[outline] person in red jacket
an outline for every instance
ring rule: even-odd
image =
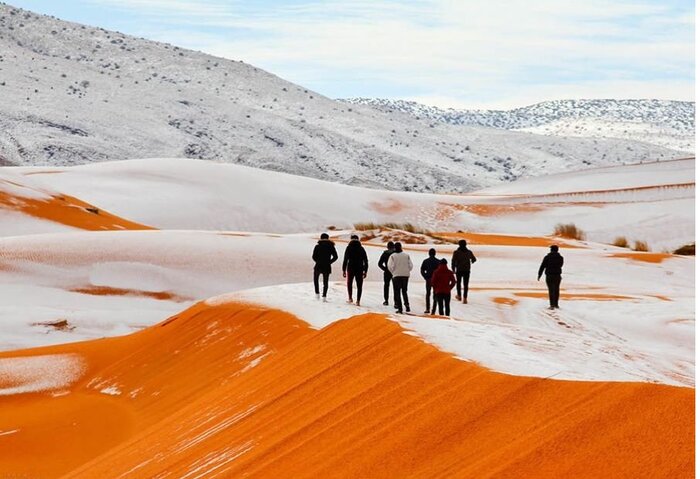
[[[447,260],[443,258],[432,275],[431,281],[438,307],[438,311],[440,315],[450,315],[450,299],[451,291],[456,284],[456,279],[454,273],[449,269]]]

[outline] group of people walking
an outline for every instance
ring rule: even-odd
[[[468,303],[469,282],[472,264],[477,261],[473,252],[467,248],[467,242],[461,239],[452,255],[450,270],[447,259],[438,259],[434,247],[428,251],[428,257],[421,264],[420,272],[425,282],[425,314],[450,315],[450,303],[452,288],[457,287],[456,299],[464,304]],[[383,294],[385,307],[389,304],[390,291],[393,285],[393,303],[397,313],[411,312],[408,295],[408,284],[413,265],[410,255],[403,251],[402,243],[389,241],[378,262],[378,266],[383,272]],[[353,234],[344,252],[342,264],[342,272],[347,284],[348,303],[360,305],[363,289],[363,283],[369,268],[368,256],[357,235]],[[327,234],[323,233],[313,251],[314,270],[313,279],[316,296],[327,302],[328,283],[332,264],[339,258],[335,246]],[[553,245],[550,252],[543,260],[538,273],[538,281],[545,272],[550,300],[550,309],[558,308],[559,289],[563,259],[559,254],[557,245]],[[319,279],[323,279],[322,294],[320,288]],[[353,298],[353,289],[357,293]]]

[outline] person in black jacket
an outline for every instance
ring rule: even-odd
[[[353,303],[352,285],[354,280],[357,285],[357,298],[356,305],[360,305],[363,281],[367,274],[368,268],[368,258],[365,249],[361,244],[357,235],[352,235],[351,240],[345,250],[343,262],[343,277],[347,278],[348,302]]]
[[[426,303],[425,314],[431,313],[431,307],[432,277],[433,273],[440,263],[440,261],[436,257],[436,250],[432,248],[428,251],[429,257],[422,262],[421,269],[421,274],[425,281],[426,295]],[[432,315],[434,314],[436,309],[436,301],[433,293]]]
[[[387,307],[388,303],[390,287],[392,283],[392,277],[391,273],[387,270],[387,263],[389,258],[394,252],[394,244],[391,240],[387,244],[387,248],[382,254],[378,262],[378,266],[383,272],[384,287],[383,291],[384,295],[384,301],[383,305]]]
[[[458,242],[458,247],[453,253],[451,264],[452,268],[456,275],[457,285],[457,294],[456,299],[466,304],[468,302],[467,297],[470,277],[471,265],[477,261],[472,251],[468,249],[466,240],[463,239]],[[462,284],[464,288],[463,295],[462,294]]]
[[[326,301],[329,277],[331,273],[331,265],[339,258],[333,242],[329,238],[329,234],[323,233],[313,251],[312,258],[314,262],[314,270],[313,279],[316,297],[319,298],[319,276],[323,276],[323,300]]]
[[[550,252],[544,257],[538,272],[537,280],[539,281],[544,271],[546,278],[546,283],[548,288],[550,307],[549,309],[558,309],[559,307],[558,303],[559,299],[562,270],[564,261],[562,256],[559,253],[559,247],[553,244],[550,248]]]

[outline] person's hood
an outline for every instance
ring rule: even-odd
[[[334,242],[332,240],[328,239],[319,239],[318,242],[318,244],[328,243],[332,245],[334,245]]]
[[[441,263],[437,266],[436,271],[448,270],[448,265]]]

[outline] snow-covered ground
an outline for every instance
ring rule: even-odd
[[[370,190],[239,166],[192,160],[163,159],[115,162],[68,168],[11,168],[0,171],[0,220],[21,218],[33,234],[18,236],[9,223],[1,228],[12,233],[0,239],[0,349],[13,349],[125,334],[156,323],[199,301],[246,301],[290,311],[317,328],[364,311],[386,313],[412,333],[461,358],[512,374],[571,379],[657,382],[692,386],[694,370],[694,259],[664,254],[645,254],[594,242],[563,241],[543,236],[558,222],[575,222],[593,236],[633,233],[629,238],[677,246],[694,240],[694,160],[597,169],[528,180],[467,195],[437,195]],[[339,262],[334,268],[329,304],[318,302],[311,289],[311,252],[321,231],[330,231],[341,256],[354,222],[409,222],[436,232],[468,232],[476,256],[469,305],[453,304],[452,318],[392,315],[394,311],[381,305],[381,273],[376,265],[386,238],[406,233],[389,229],[366,244],[371,265],[361,307],[346,305]],[[122,219],[161,228],[155,231],[80,231],[81,223],[70,229],[42,210],[50,201],[61,203],[66,194],[99,208],[83,221],[98,221],[111,212]],[[562,310],[546,312],[545,286],[536,280],[537,267],[551,242],[562,242],[565,260]],[[424,284],[415,270],[409,290],[414,313],[424,310]],[[406,245],[417,268],[431,244]],[[436,245],[440,257],[449,257],[455,245]],[[536,235],[532,237],[496,236],[492,233]],[[69,209],[87,214],[79,203]]]
[[[274,233],[317,232],[328,228],[351,229],[356,223],[408,223],[433,231],[458,231],[529,235],[550,235],[557,223],[575,223],[586,232],[589,240],[610,243],[620,235],[631,241],[646,241],[653,250],[673,249],[694,241],[695,159],[585,170],[517,181],[466,195],[443,195],[394,192],[348,186],[241,166],[183,159],[160,159],[111,162],[65,168],[11,168],[5,170],[47,190],[72,195],[129,220],[163,229],[256,231]],[[0,235],[17,234],[14,226]]]
[[[81,233],[10,238],[0,241],[1,255],[0,324],[3,350],[128,333],[157,322],[197,301],[232,291],[239,291],[208,301],[213,302],[236,300],[258,303],[292,312],[316,327],[363,312],[394,312],[381,304],[381,272],[376,266],[382,247],[367,246],[371,265],[361,307],[345,305],[345,286],[336,265],[328,304],[317,301],[312,290],[310,253],[316,241],[311,235],[274,236],[196,232],[157,231]],[[453,304],[452,319],[411,316],[393,317],[418,336],[464,359],[474,360],[496,370],[522,375],[595,380],[638,380],[690,385],[693,380],[694,330],[693,259],[672,257],[655,264],[612,255],[624,249],[595,247],[565,250],[564,292],[574,297],[562,299],[562,310],[553,313],[545,311],[544,284],[536,281],[536,272],[546,248],[491,246],[473,246],[478,259],[472,274],[470,304]],[[415,270],[409,292],[413,311],[424,311],[424,284]],[[419,266],[429,246],[410,246],[414,263]],[[450,257],[453,245],[438,246],[438,256]],[[50,325],[65,319],[62,329]],[[149,297],[147,293],[162,293],[162,298]],[[337,244],[342,256],[344,243]]]

